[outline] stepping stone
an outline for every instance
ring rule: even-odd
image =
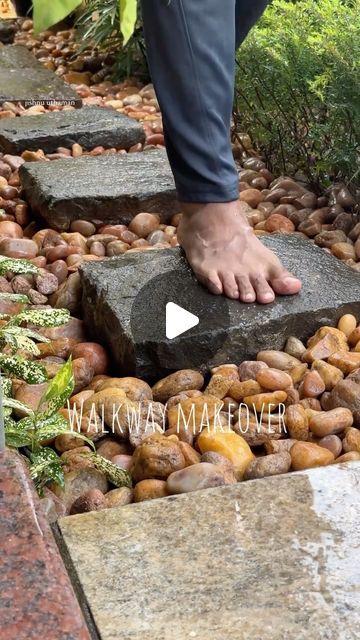
[[[290,334],[306,340],[320,325],[335,323],[342,314],[350,312],[360,316],[360,277],[348,267],[307,240],[296,236],[277,234],[261,238],[265,245],[274,250],[288,268],[302,280],[303,288],[298,296],[278,297],[272,305],[248,305],[209,294],[194,278],[180,249],[173,249],[141,252],[84,264],[80,271],[83,283],[83,303],[84,319],[90,334],[95,338],[100,336],[110,349],[118,369],[126,374],[155,379],[180,368],[196,367],[205,370],[224,362],[239,363],[245,359],[254,357],[261,349],[281,349]],[[165,333],[165,310],[167,302],[174,302],[200,318],[199,325],[173,340],[167,340]]]
[[[19,102],[29,107],[38,102],[47,105],[57,102],[63,104],[69,104],[76,107],[82,107],[82,101],[76,92],[59,77],[52,72],[44,68],[32,54],[23,46],[15,45],[6,47],[0,48],[0,104],[6,101]]]
[[[360,614],[358,603],[360,548],[360,530],[357,517],[360,492],[360,463],[347,463],[283,476],[279,476],[124,506],[103,511],[62,518],[59,522],[64,548],[70,556],[69,569],[80,589],[80,599],[89,606],[100,640],[117,640],[122,637],[134,640],[203,640],[246,639],[259,640],[304,639],[350,640],[358,637]]]
[[[60,146],[69,148],[75,143],[80,144],[86,151],[101,145],[107,148],[115,147],[124,149],[128,149],[135,144],[144,142],[145,138],[143,126],[132,118],[112,110],[99,107],[87,107],[75,111],[65,112],[61,111],[43,114],[29,118],[22,117],[0,120],[0,151],[11,154],[20,154],[25,150],[34,150],[43,149],[45,153],[53,153]]]
[[[160,213],[163,222],[168,221],[179,209],[176,199],[175,185],[165,151],[156,150],[146,152],[121,155],[90,157],[86,156],[75,159],[62,159],[51,162],[45,161],[26,163],[21,167],[20,176],[25,195],[34,211],[42,216],[50,227],[63,231],[68,229],[72,220],[81,219],[105,223],[129,223],[136,214],[143,211]]]

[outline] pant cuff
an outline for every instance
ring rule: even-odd
[[[179,201],[183,202],[214,203],[220,203],[231,202],[239,199],[239,185],[232,185],[228,187],[221,185],[202,189],[185,187],[176,183],[177,194]]]

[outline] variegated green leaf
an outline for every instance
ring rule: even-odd
[[[127,471],[122,469],[108,460],[101,456],[96,453],[91,453],[87,454],[83,454],[87,457],[89,457],[97,469],[106,475],[109,481],[117,487],[125,486],[131,488],[132,486],[132,481],[130,476]]]
[[[43,343],[47,343],[51,341],[50,339],[35,331],[31,329],[24,327],[19,327],[19,330],[20,328],[22,334],[30,338],[32,338],[38,341]],[[15,329],[15,327],[11,327],[11,329]]]
[[[36,310],[28,309],[13,316],[9,322],[9,326],[22,324],[22,322],[26,322],[44,327],[56,327],[68,322],[71,313],[66,309],[44,309]]]
[[[3,407],[8,407],[12,409],[17,409],[22,411],[28,415],[32,415],[34,413],[32,409],[25,404],[13,398],[8,397],[4,397],[3,400]]]
[[[0,293],[0,300],[8,300],[14,302],[24,303],[28,303],[30,302],[29,298],[25,295],[24,294],[8,293]]]
[[[27,431],[20,428],[18,428],[18,424],[13,421],[11,423],[8,418],[5,425],[5,439],[6,445],[10,447],[14,447],[18,448],[26,446],[30,446],[31,442],[31,437]]]
[[[0,368],[8,373],[10,373],[30,384],[36,384],[44,382],[47,380],[47,374],[45,369],[40,363],[25,360],[20,358],[15,355],[11,356],[0,353]]]
[[[12,383],[10,379],[2,376],[0,378],[0,385],[2,386],[3,396],[7,396],[10,397],[11,395]]]
[[[23,259],[11,258],[0,256],[0,275],[6,275],[6,273],[11,272],[17,274],[35,274],[39,272],[39,268],[37,267],[27,260]]]
[[[64,487],[64,473],[60,459],[53,449],[47,448],[42,448],[35,452],[29,452],[30,466],[30,474],[40,495],[41,495],[43,488],[47,482],[52,481]]]
[[[64,406],[65,402],[71,395],[75,385],[72,361],[71,356],[66,363],[61,368],[50,382],[42,399],[40,405],[44,402],[51,403],[53,413]],[[47,409],[46,413],[49,413]]]
[[[7,330],[6,328],[1,332],[0,330],[0,336],[12,349],[14,353],[21,350],[29,353],[36,356],[40,354],[40,351],[36,344],[29,338],[21,332],[22,327],[9,327]],[[17,329],[17,332],[13,332],[12,329]]]

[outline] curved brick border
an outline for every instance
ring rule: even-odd
[[[42,638],[46,640],[90,640],[90,636],[49,525],[41,509],[38,498],[20,456],[8,450],[0,454],[0,610],[2,640],[38,640]]]

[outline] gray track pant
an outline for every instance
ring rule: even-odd
[[[234,80],[234,53],[268,4],[268,0],[141,0],[145,34],[150,70],[162,112],[167,153],[174,175],[179,199],[188,202],[226,202],[238,199],[238,176],[231,150],[229,131],[233,100]]]

